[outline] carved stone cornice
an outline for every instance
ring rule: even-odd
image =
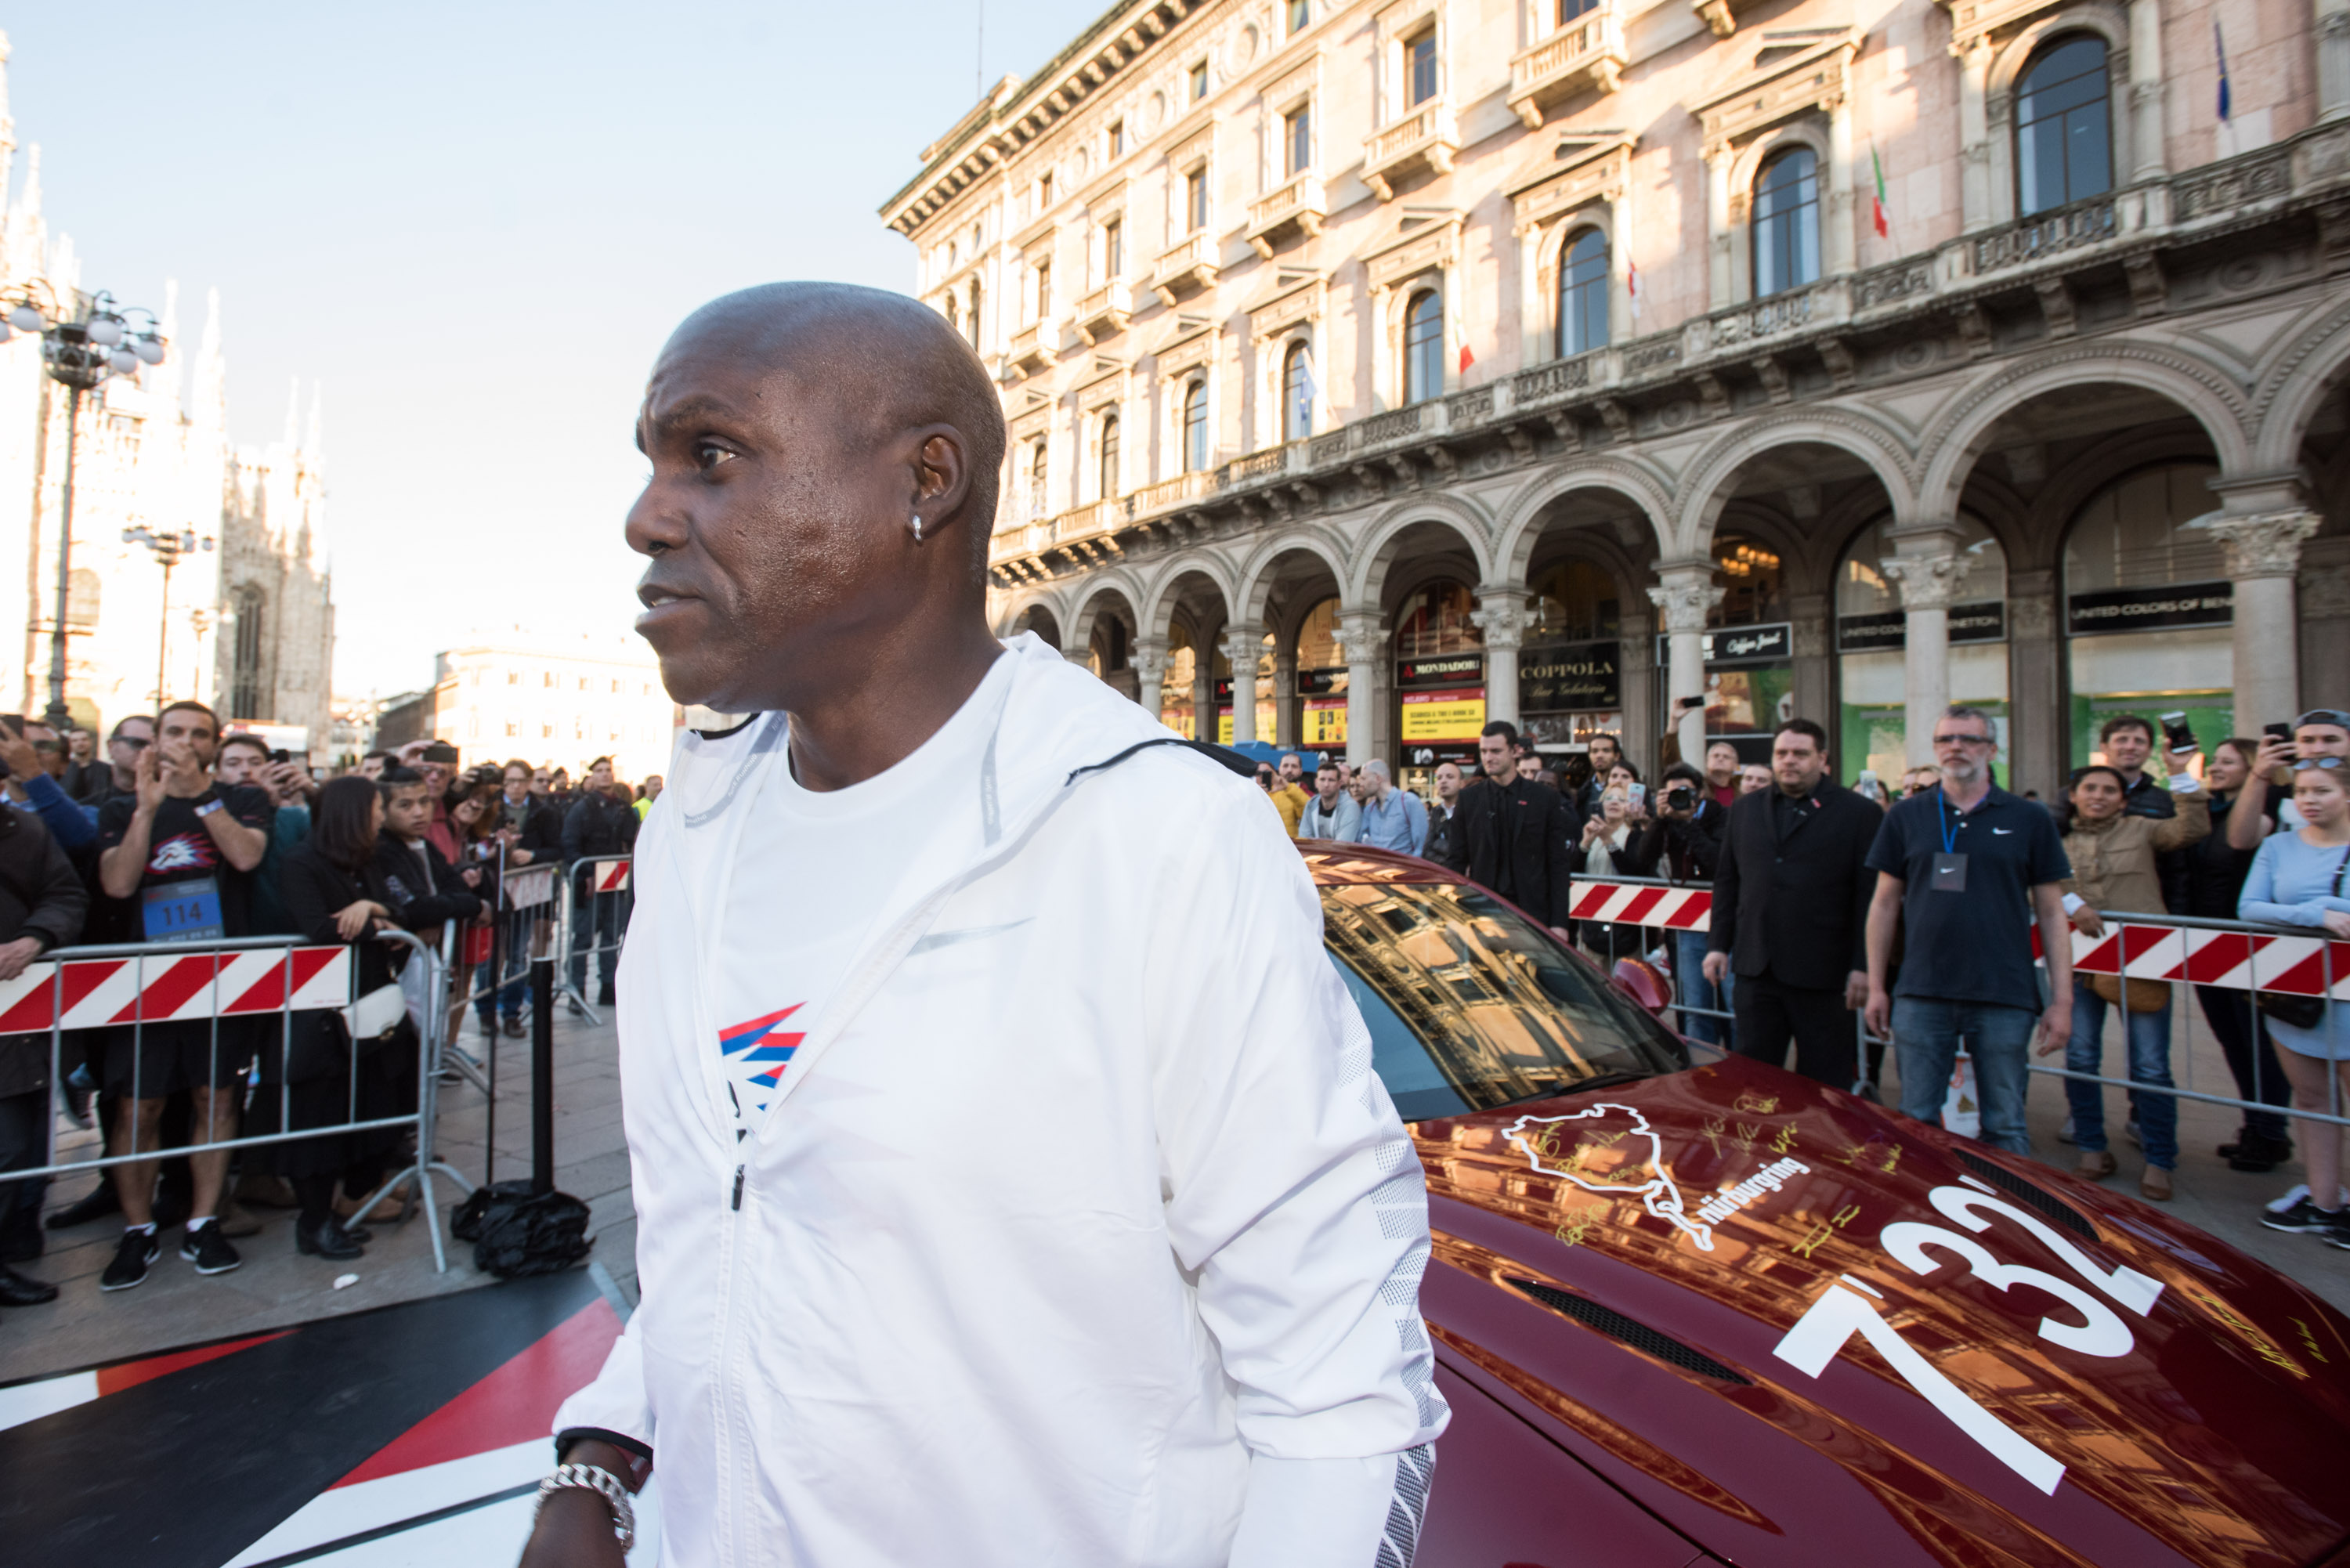
[[[1265,629],[1261,626],[1232,622],[1228,627],[1221,641],[1220,649],[1231,666],[1235,685],[1243,680],[1253,680],[1258,661],[1263,652],[1262,643]]]
[[[1625,130],[1573,132],[1556,140],[1555,156],[1544,156],[1505,189],[1513,203],[1514,226],[1520,232],[1595,201],[1619,202],[1628,183],[1630,158],[1638,144],[1637,134]]]
[[[1156,639],[1139,639],[1130,646],[1128,662],[1143,684],[1162,684],[1170,659],[1166,644]]]
[[[1882,560],[1878,565],[1884,577],[1898,588],[1904,610],[1943,609],[1957,602],[1971,563],[1966,557],[1954,554],[1898,556]]]
[[[1471,622],[1481,630],[1487,651],[1514,651],[1522,647],[1530,618],[1527,606],[1528,594],[1523,589],[1490,587],[1479,589],[1479,607],[1471,613]]]
[[[1426,215],[1415,223],[1408,213],[1405,226],[1396,237],[1363,254],[1369,286],[1374,293],[1381,292],[1408,277],[1433,268],[1456,265],[1465,213],[1455,210]]]
[[[1722,603],[1727,589],[1710,581],[1710,565],[1705,577],[1682,577],[1646,588],[1647,596],[1660,613],[1664,631],[1668,634],[1703,633],[1710,612]]]
[[[1857,28],[1817,29],[1818,39],[1735,78],[1721,88],[1689,106],[1703,129],[1703,155],[1709,161],[1766,128],[1805,112],[1832,110],[1849,97],[1851,66],[1862,40]]]
[[[2227,576],[2233,581],[2269,577],[2293,577],[2298,570],[2303,544],[2318,532],[2323,520],[2313,511],[2295,509],[2244,515],[2216,514],[2197,520],[2187,525],[2206,532],[2223,544]]]
[[[1249,309],[1248,320],[1251,340],[1261,342],[1298,323],[1320,318],[1326,307],[1327,281],[1320,272],[1282,268],[1265,301]]]
[[[1382,618],[1376,612],[1343,612],[1337,618],[1336,639],[1345,661],[1350,665],[1377,663],[1383,655],[1391,635],[1382,623]]]

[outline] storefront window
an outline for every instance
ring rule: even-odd
[[[1160,716],[1163,723],[1187,738],[1196,739],[1195,710],[1198,656],[1191,645],[1189,630],[1180,623],[1170,629],[1169,659],[1161,689]]]
[[[1518,659],[1521,730],[1543,747],[1583,744],[1596,732],[1622,732],[1619,601],[1615,579],[1606,568],[1587,560],[1570,557],[1534,575],[1528,630]]]
[[[1863,530],[1848,547],[1837,569],[1835,607],[1840,712],[1835,771],[1848,783],[1866,768],[1891,786],[1907,768],[1905,665],[1906,618],[1898,589],[1884,577],[1878,564],[1897,553],[1888,535],[1894,521],[1888,513]],[[1990,715],[2004,746],[2008,719],[2009,671],[2005,637],[2006,566],[2003,549],[1979,518],[1961,513],[1958,551],[1968,565],[1960,596],[1948,612],[1950,699],[1981,708]]]
[[[2148,716],[2182,709],[2205,745],[2233,732],[2232,594],[2220,546],[2208,534],[2184,525],[2217,508],[2209,483],[2219,471],[2209,462],[2189,461],[2143,469],[2107,487],[2080,510],[2067,535],[2063,564],[2070,704],[2068,748],[2074,766],[2100,759],[2096,732],[2109,714],[2127,711]]]
[[[1717,535],[1711,555],[1725,593],[1721,603],[1709,613],[1709,627],[1741,626],[1786,619],[1781,556],[1759,541],[1733,532]]]
[[[1338,600],[1333,597],[1321,601],[1309,613],[1298,632],[1295,662],[1296,694],[1300,703],[1299,744],[1307,749],[1344,749],[1347,736],[1347,674],[1336,638]]]
[[[1399,709],[1397,734],[1402,752],[1398,782],[1423,794],[1432,793],[1434,768],[1448,760],[1472,766],[1478,736],[1485,722],[1486,698],[1482,633],[1470,618],[1476,601],[1468,588],[1456,583],[1439,583],[1419,589],[1405,599],[1395,617],[1396,682]]]

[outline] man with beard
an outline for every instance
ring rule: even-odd
[[[2024,1119],[2029,1047],[2043,1038],[2069,1038],[2073,1010],[2069,930],[2061,884],[2072,872],[2053,820],[2044,809],[1991,784],[1989,775],[1997,743],[1991,720],[1978,709],[1953,705],[1941,715],[1931,736],[1941,774],[1937,789],[1898,801],[1887,814],[1866,864],[1878,875],[1866,921],[1867,998],[1865,1016],[1872,1033],[1893,1039],[1899,1067],[1904,1115],[1937,1124],[1962,1038],[1973,1056],[1984,1143],[2017,1153],[2032,1153]],[[2053,993],[2043,1010],[2031,946],[2033,923],[2037,922]],[[1887,990],[1897,924],[1904,938],[1898,1001]]]
[[[617,1008],[643,1299],[599,1376],[557,1413],[558,1454],[525,1563],[618,1568],[631,1491],[659,1460],[665,1563],[788,1558],[801,1568],[894,1563],[987,1568],[1150,1563],[1172,1568],[1348,1568],[1411,1559],[1445,1411],[1416,1300],[1430,1246],[1419,1161],[1375,1072],[1368,1034],[1323,947],[1321,906],[1301,858],[1253,786],[1029,634],[1001,644],[986,623],[986,554],[1005,438],[996,391],[977,357],[940,317],[905,296],[838,285],[777,285],[720,299],[684,324],[656,363],[637,431],[651,472],[626,535],[651,562],[638,590],[671,699],[754,716],[727,732],[683,736],[634,860],[639,907]]]

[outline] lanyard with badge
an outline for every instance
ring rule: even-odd
[[[1967,854],[1955,852],[1957,831],[1962,821],[1954,825],[1947,794],[1937,786],[1937,817],[1942,846],[1933,861],[1931,890],[1938,893],[1962,893],[1966,887]]]

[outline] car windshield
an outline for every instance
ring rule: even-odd
[[[1384,883],[1323,887],[1326,946],[1370,1029],[1378,1071],[1403,1119],[1420,1120],[1481,1110],[1598,1081],[1675,1072],[1688,1065],[1686,1048],[1669,1032],[1523,918],[1476,886]]]

